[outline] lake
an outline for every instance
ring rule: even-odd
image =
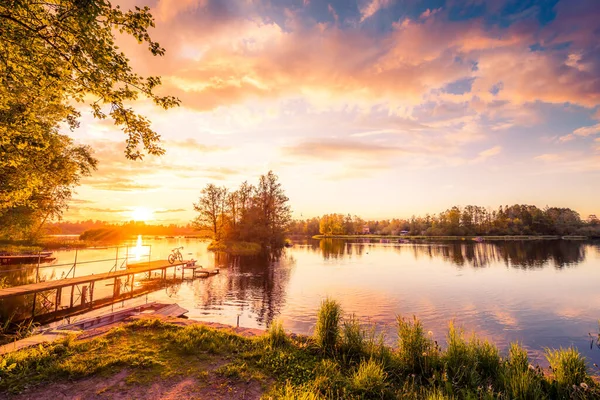
[[[236,325],[239,317],[239,326],[264,328],[274,319],[281,319],[286,329],[297,333],[312,334],[319,304],[327,296],[340,301],[346,315],[354,314],[365,324],[384,334],[388,343],[394,344],[396,316],[418,316],[439,342],[443,344],[448,321],[453,320],[467,332],[473,332],[494,342],[503,350],[510,341],[519,341],[528,349],[534,361],[544,364],[543,348],[575,345],[591,362],[600,363],[600,348],[590,348],[590,333],[597,333],[600,316],[600,242],[560,241],[538,241],[414,243],[375,243],[367,241],[313,240],[298,243],[272,258],[218,256],[205,250],[209,242],[186,238],[153,239],[131,244],[125,253],[131,261],[144,261],[150,251],[152,259],[165,259],[173,247],[184,246],[184,258],[194,258],[203,266],[220,268],[220,274],[209,278],[171,282],[168,286],[150,286],[149,294],[111,306],[116,308],[148,301],[174,302],[189,310],[189,318]],[[76,276],[108,271],[124,253],[117,254],[114,248],[78,250],[78,262],[105,259],[103,263],[77,264]],[[56,261],[39,270],[43,279],[58,279],[70,269],[75,256],[75,250],[55,252]],[[25,271],[2,272],[0,276],[6,286],[22,283],[35,278],[35,267],[31,266]],[[112,293],[112,286],[95,285],[99,296]],[[140,278],[135,285],[148,285]],[[17,266],[1,266],[6,271]]]

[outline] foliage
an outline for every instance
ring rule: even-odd
[[[12,239],[31,238],[38,236],[44,223],[48,220],[60,217],[71,197],[74,188],[83,176],[88,176],[96,167],[96,161],[91,154],[91,149],[87,146],[75,146],[71,139],[64,135],[44,133],[42,140],[46,143],[41,149],[26,145],[17,149],[10,146],[0,146],[0,206],[0,236]],[[23,163],[15,162],[13,156],[17,153],[24,158]]]
[[[154,90],[162,83],[159,77],[143,78],[132,70],[127,57],[116,44],[115,33],[130,35],[140,43],[145,43],[152,55],[161,56],[166,52],[157,42],[153,42],[147,30],[155,25],[148,7],[125,11],[105,0],[90,0],[86,1],[64,0],[43,3],[30,0],[6,0],[0,6],[0,75],[2,82],[0,89],[0,113],[2,146],[45,146],[42,134],[55,127],[58,121],[66,121],[71,128],[76,128],[79,113],[72,104],[72,100],[79,103],[90,101],[94,117],[102,119],[111,117],[117,126],[121,126],[127,135],[126,157],[133,159],[142,157],[140,146],[150,154],[162,154],[163,150],[158,145],[160,136],[151,130],[149,121],[126,105],[143,94],[160,107],[169,108],[178,105],[178,100],[169,96],[158,96]],[[108,105],[108,111],[102,108]]]
[[[314,334],[316,343],[326,354],[334,354],[340,337],[340,328],[339,326],[342,313],[341,305],[334,300],[327,298],[322,302],[319,310]]]
[[[547,207],[542,209],[532,205],[516,205],[502,206],[495,210],[473,205],[462,207],[454,206],[436,215],[414,216],[408,219],[364,220],[357,216],[338,214],[327,214],[317,218],[293,221],[290,226],[290,232],[295,235],[313,236],[320,234],[328,236],[369,234],[388,235],[432,236],[478,236],[509,235],[577,235],[600,236],[600,222],[593,214],[584,222],[577,212],[568,208]]]
[[[45,222],[61,216],[75,186],[97,166],[90,147],[74,144],[70,138],[60,133],[61,128],[77,129],[80,112],[75,104],[89,102],[94,117],[101,119],[109,117],[127,134],[125,156],[130,159],[141,159],[144,153],[159,155],[165,151],[159,146],[160,136],[151,129],[149,120],[135,112],[128,104],[137,99],[140,93],[162,108],[169,108],[178,105],[179,101],[173,97],[156,95],[155,90],[161,83],[159,77],[143,78],[132,70],[127,57],[116,44],[115,34],[131,36],[141,43],[145,43],[152,54],[159,56],[164,54],[164,49],[150,38],[148,29],[155,25],[147,7],[124,11],[105,0],[35,2],[31,0],[7,0],[0,3],[0,237],[37,236]]]
[[[249,242],[259,243],[264,249],[269,246],[278,248],[283,247],[285,236],[291,213],[287,198],[276,175],[270,170],[266,175],[261,175],[257,187],[244,182],[236,191],[231,192],[225,187],[218,188],[213,184],[208,184],[202,191],[198,202],[194,204],[194,210],[199,213],[193,223],[198,229],[209,228],[213,233],[213,237],[216,242],[223,241],[224,243]],[[213,246],[218,249],[218,243]]]

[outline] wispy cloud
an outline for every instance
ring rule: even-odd
[[[372,16],[380,10],[388,7],[392,4],[393,0],[367,0],[360,9],[361,17],[360,22],[364,22],[364,21]]]
[[[494,146],[494,147],[484,150],[478,153],[477,157],[472,160],[471,159],[471,163],[481,163],[486,161],[490,158],[495,156],[501,153],[503,147],[499,146]]]

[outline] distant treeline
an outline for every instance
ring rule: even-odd
[[[577,212],[568,208],[547,207],[543,209],[530,205],[500,206],[497,210],[471,205],[465,207],[455,206],[436,215],[414,216],[408,219],[365,220],[357,216],[338,214],[329,214],[310,219],[293,221],[289,229],[290,235],[349,235],[368,234],[391,235],[461,236],[510,235],[573,235],[600,236],[600,221],[594,214],[583,220]]]
[[[48,232],[55,234],[80,234],[87,233],[88,238],[104,236],[116,238],[127,237],[133,235],[175,235],[198,234],[198,232],[189,224],[185,226],[181,226],[173,224],[167,225],[152,225],[141,222],[132,221],[119,224],[102,221],[86,220],[88,221],[66,222],[60,222],[48,224]]]

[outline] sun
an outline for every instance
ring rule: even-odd
[[[152,210],[149,209],[145,207],[135,207],[131,212],[131,218],[136,221],[143,221],[145,222],[150,220],[153,219],[153,215]]]

